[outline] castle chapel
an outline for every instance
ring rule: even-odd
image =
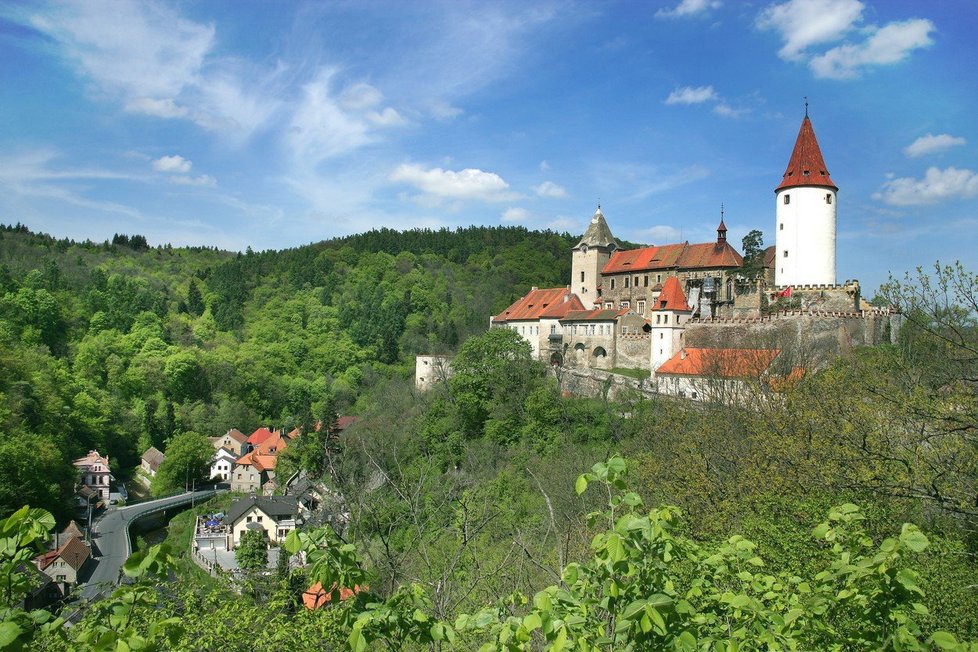
[[[708,326],[796,317],[800,315],[864,317],[869,306],[859,298],[858,281],[836,286],[836,200],[838,190],[827,169],[806,109],[788,165],[775,192],[775,244],[764,251],[764,275],[757,281],[745,277],[743,256],[727,241],[727,229],[721,216],[715,241],[700,243],[683,242],[622,250],[599,206],[580,240],[572,250],[572,272],[569,285],[562,288],[533,289],[491,320],[491,326],[513,329],[529,342],[536,356],[553,364],[604,369],[622,367],[649,370],[654,377],[671,369],[689,369],[693,358],[707,358],[706,349],[687,350],[687,332],[692,324]],[[736,351],[752,351],[752,359],[775,360],[779,351],[772,349],[757,357],[755,349],[725,349],[724,357],[738,367]]]

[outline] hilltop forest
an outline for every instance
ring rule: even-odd
[[[978,649],[960,641],[978,641],[978,522],[977,277],[957,265],[919,272],[881,287],[878,300],[902,308],[907,319],[898,344],[856,351],[811,372],[773,399],[762,386],[744,404],[695,404],[666,398],[569,396],[514,332],[487,329],[489,319],[532,286],[563,286],[569,277],[571,236],[512,227],[400,232],[381,230],[287,250],[234,254],[213,249],[153,246],[140,236],[118,235],[106,243],[61,241],[19,225],[0,229],[0,513],[9,556],[38,544],[55,521],[17,509],[28,503],[65,522],[74,478],[70,460],[93,448],[110,456],[115,474],[125,478],[143,450],[190,431],[213,437],[234,428],[307,426],[338,411],[360,419],[335,442],[300,438],[279,462],[312,473],[343,496],[349,523],[339,534],[327,528],[289,537],[288,550],[306,552],[309,568],[255,580],[240,594],[181,565],[180,583],[166,582],[175,550],[154,547],[137,553],[127,570],[136,582],[91,609],[71,632],[7,611],[10,641],[40,649],[288,649],[316,644],[324,649],[718,649]],[[425,395],[413,390],[414,354],[455,353],[455,375]],[[312,582],[363,589],[356,598],[308,613],[297,596]]]

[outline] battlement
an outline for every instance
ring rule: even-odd
[[[848,280],[841,284],[823,284],[785,285],[773,286],[768,290],[775,291],[783,291],[790,287],[794,291],[852,291],[860,288],[858,279]]]
[[[743,324],[762,323],[800,317],[809,317],[819,319],[866,319],[897,314],[897,312],[889,308],[875,308],[871,310],[855,311],[817,311],[795,310],[784,310],[756,317],[720,317],[694,318],[689,320],[687,324]]]

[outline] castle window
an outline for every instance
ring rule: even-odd
[[[656,283],[661,283],[661,274],[657,274],[656,277]]]
[[[787,258],[788,256],[788,250],[784,250],[783,255],[783,257]]]
[[[613,302],[609,301],[604,303],[604,308],[607,309],[613,309]]]
[[[656,322],[657,324],[661,323],[661,315],[656,315]]]
[[[580,276],[581,277],[580,279],[582,283],[585,281],[585,272],[583,271],[581,271]]]
[[[780,223],[779,226],[779,230],[783,231],[783,223]]]
[[[613,277],[611,280],[611,289],[613,290],[615,289],[616,281]]]
[[[641,300],[637,302],[637,312],[640,314],[644,314],[646,305],[645,301]]]
[[[832,204],[832,197],[830,193],[827,193],[825,197],[826,203],[828,204]]]
[[[644,287],[648,287],[649,285],[649,277],[650,276],[646,275],[644,277],[644,284],[643,282]]]
[[[678,325],[679,323],[679,317],[678,313],[675,317],[676,324]]]
[[[630,308],[630,301],[625,300],[620,302],[620,308],[625,309]]]
[[[639,278],[640,277],[636,276],[634,278],[634,286],[637,287],[639,286]]]
[[[660,332],[660,340],[663,339],[664,339],[664,334]]]
[[[630,277],[625,277],[624,282],[624,287],[626,288],[630,287]]]
[[[785,194],[783,199],[783,203],[786,205],[790,203],[790,196],[789,194]]]
[[[587,291],[585,287],[583,285],[581,289],[582,294],[586,294]]]

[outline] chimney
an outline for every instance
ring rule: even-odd
[[[539,289],[538,286],[531,286],[531,291],[537,291]]]
[[[680,350],[680,356],[681,360],[685,360],[686,358],[686,352],[684,348]]]

